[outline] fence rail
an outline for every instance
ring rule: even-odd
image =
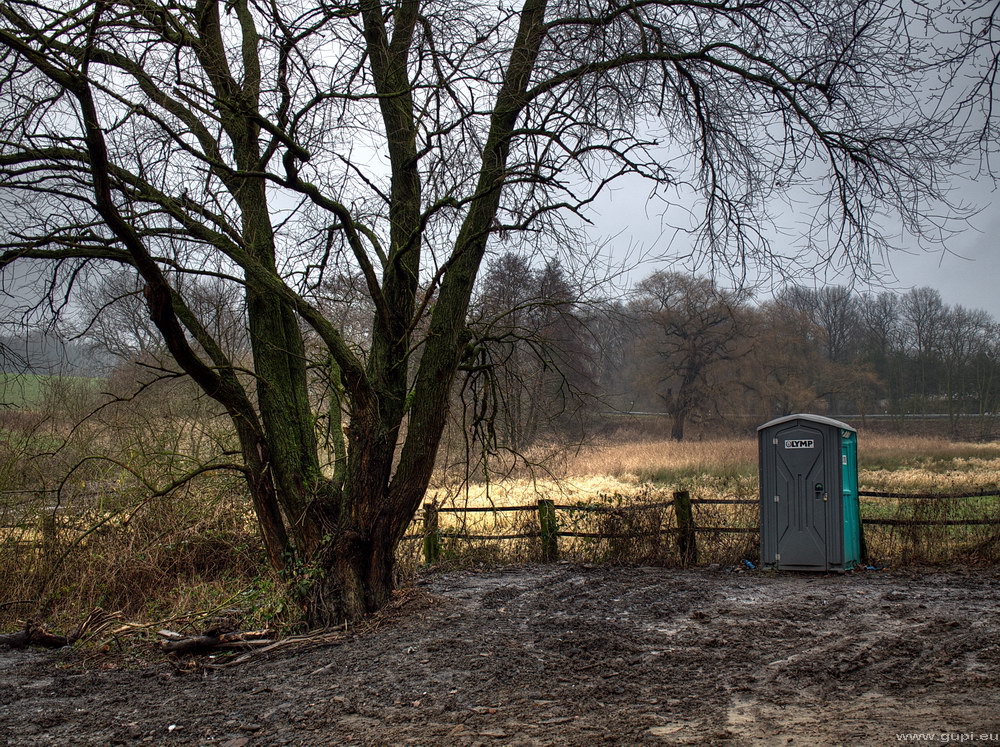
[[[644,511],[664,508],[668,508],[674,505],[673,500],[663,502],[630,506],[598,506],[563,504],[553,504],[553,508],[560,510],[611,514]],[[527,510],[535,510],[530,505]]]
[[[859,497],[892,498],[934,500],[945,500],[984,497],[996,497],[1000,496],[1000,489],[994,488],[989,490],[958,493],[907,493],[876,491],[859,491]]]
[[[994,519],[978,519],[956,520],[939,519],[932,520],[910,519],[862,519],[862,523],[872,525],[897,526],[983,526],[996,525],[1000,526],[1000,520]]]
[[[601,506],[558,504],[544,498],[533,505],[490,507],[439,507],[434,503],[425,503],[423,511],[423,533],[407,535],[404,539],[422,539],[424,562],[433,563],[441,558],[443,540],[494,541],[525,539],[540,539],[543,561],[555,561],[559,555],[559,538],[603,539],[607,540],[676,535],[682,560],[685,564],[698,561],[695,531],[726,531],[722,528],[705,528],[699,530],[695,525],[691,504],[710,503],[753,503],[755,501],[692,499],[686,491],[677,491],[671,500],[632,506]],[[625,532],[591,532],[560,529],[557,512],[623,515],[673,508],[676,519],[676,527],[643,531]],[[485,512],[536,512],[538,517],[539,531],[496,535],[485,535],[443,530],[440,525],[440,514],[484,513]]]
[[[700,505],[759,505],[759,499],[723,498],[693,498],[685,491],[676,491],[671,500],[648,504],[628,506],[600,506],[557,504],[549,500],[539,500],[537,504],[495,507],[438,507],[433,503],[424,504],[423,533],[407,535],[404,539],[423,539],[424,560],[428,563],[436,562],[441,556],[443,540],[495,541],[522,539],[540,539],[542,546],[543,560],[555,560],[559,555],[558,538],[606,539],[610,540],[668,535],[676,536],[679,559],[684,566],[698,561],[697,535],[743,534],[752,535],[759,533],[759,526],[696,526],[692,507]],[[555,512],[588,513],[611,515],[623,515],[636,512],[666,509],[673,507],[676,526],[661,529],[624,533],[561,530]],[[540,531],[492,535],[442,531],[439,522],[439,514],[489,513],[490,512],[534,512],[538,514]],[[894,527],[903,526],[1000,526],[1000,519],[900,519],[862,518],[862,525]],[[956,493],[906,493],[883,491],[859,491],[859,497],[901,499],[957,499],[987,497],[1000,497],[1000,489],[994,489]]]
[[[486,507],[444,507],[438,508],[438,513],[477,513],[486,512],[491,513],[514,512],[519,512],[527,510],[536,510],[531,506],[520,505],[518,506]]]
[[[500,535],[491,535],[487,536],[470,534],[453,532],[438,532],[437,537],[444,539],[477,540],[487,539],[492,540],[505,540],[524,539],[539,538],[543,535],[539,532],[535,532]],[[422,538],[424,535],[417,535]]]
[[[539,540],[543,561],[554,561],[560,556],[560,539],[610,540],[673,536],[679,561],[684,565],[698,562],[698,535],[751,535],[759,533],[759,526],[697,526],[694,507],[724,505],[759,505],[759,499],[733,498],[693,498],[685,491],[676,491],[670,500],[653,503],[623,506],[558,504],[550,500],[540,500],[535,504],[510,506],[442,507],[427,502],[422,511],[422,527],[402,538],[409,541],[422,541],[424,562],[432,563],[440,559],[444,541],[494,541]],[[516,531],[492,535],[452,530],[441,526],[440,515],[527,513],[536,513],[538,530]],[[615,523],[605,531],[583,531],[559,518],[580,514],[623,518],[640,513],[671,509],[673,526],[648,528],[641,526],[630,532],[622,532]],[[861,518],[862,525],[876,527],[1000,527],[1000,518]],[[888,491],[860,490],[858,496],[865,498],[928,501],[957,500],[1000,496],[1000,487],[974,491],[943,493],[907,493]],[[11,525],[9,516],[0,530],[52,531],[53,527],[34,521]],[[43,544],[39,539],[26,539],[9,536],[3,541],[7,544]],[[44,495],[54,491],[1,491],[5,495],[28,494]],[[58,508],[64,516],[75,513],[69,505]],[[56,507],[46,507],[47,511],[53,512]],[[61,529],[74,528],[64,524]]]

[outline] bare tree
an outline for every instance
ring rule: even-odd
[[[785,289],[778,297],[779,304],[805,315],[820,338],[818,342],[822,347],[826,360],[833,364],[844,364],[852,360],[858,337],[859,312],[857,300],[848,287],[833,285],[816,289],[794,286]],[[831,387],[828,391],[828,405],[831,411],[837,412],[840,405],[838,387]]]
[[[812,290],[792,287],[757,309],[755,323],[759,331],[752,352],[752,366],[745,384],[762,399],[764,416],[782,415],[816,408],[821,405],[828,407],[835,402],[850,401],[864,412],[877,389],[877,378],[863,363],[852,356],[831,359],[829,336],[823,324],[819,294]],[[845,341],[848,349],[856,346],[852,343]]]
[[[505,451],[516,458],[526,456],[525,449],[542,439],[557,440],[579,433],[583,416],[594,391],[590,348],[591,336],[582,316],[589,299],[557,259],[534,268],[526,257],[506,251],[489,260],[469,315],[468,326],[471,338],[470,364],[464,365],[460,399],[470,444],[476,444],[479,456]]]
[[[393,555],[430,481],[457,371],[470,351],[466,315],[483,257],[493,241],[531,240],[563,230],[609,184],[625,174],[648,178],[662,198],[700,205],[702,248],[733,264],[771,256],[764,235],[768,204],[780,192],[810,185],[812,225],[832,256],[857,264],[884,247],[874,219],[892,210],[919,232],[955,155],[953,133],[920,112],[916,47],[902,5],[788,0],[768,3],[556,0],[526,0],[516,8],[461,0],[366,0],[345,4],[199,0],[109,0],[87,5],[56,0],[9,0],[0,6],[0,184],[3,188],[1,268],[29,260],[52,268],[38,302],[67,297],[82,277],[131,273],[153,324],[177,365],[226,410],[238,437],[244,472],[271,563],[310,580],[306,608],[316,624],[356,617],[385,605],[393,586]],[[252,357],[252,384],[198,313],[182,277],[210,275],[243,295]],[[321,288],[335,276],[361,276],[372,316],[365,346],[352,345]],[[348,420],[333,474],[321,467],[315,424],[339,422],[342,408]],[[310,399],[310,366],[320,366],[341,396]]]
[[[160,333],[149,317],[143,293],[144,284],[132,273],[106,273],[92,276],[77,293],[78,323],[64,330],[64,334],[84,339],[119,362],[139,360],[155,361],[163,365],[172,365],[173,361]],[[213,278],[194,275],[178,278],[179,292],[185,296],[192,308],[231,360],[245,364],[251,357],[243,298],[236,287]]]
[[[859,346],[863,361],[872,367],[881,380],[892,411],[897,411],[902,398],[903,386],[902,366],[903,346],[902,322],[900,316],[900,297],[891,291],[883,291],[876,294],[862,294],[859,304],[860,327],[859,332]]]
[[[737,358],[747,352],[747,330],[740,322],[745,299],[739,293],[721,290],[710,279],[689,276],[678,273],[657,272],[637,285],[637,316],[648,324],[653,332],[644,344],[656,352],[659,384],[666,389],[660,395],[672,419],[671,438],[683,441],[686,423],[693,416],[718,407],[721,397],[720,364]]]
[[[935,51],[928,72],[936,78],[935,83],[947,92],[943,104],[955,123],[968,132],[978,148],[984,173],[995,181],[998,176],[996,158],[1000,132],[1000,112],[996,105],[997,86],[1000,81],[1000,4],[995,0],[972,0],[964,3],[950,3],[939,6],[916,4],[913,21],[924,24],[927,32],[936,38]]]
[[[901,298],[901,316],[905,336],[904,341],[907,348],[914,361],[915,394],[919,399],[919,406],[923,412],[927,412],[928,400],[934,393],[934,386],[943,338],[944,326],[947,310],[938,291],[929,287],[921,287],[910,290]]]
[[[992,322],[984,331],[973,361],[972,377],[980,417],[981,435],[990,436],[1000,403],[1000,326]]]
[[[993,326],[992,320],[988,314],[981,310],[968,309],[959,305],[947,309],[942,325],[942,343],[941,347],[943,376],[943,394],[953,433],[958,434],[959,415],[970,413],[971,400],[975,397],[974,369],[976,358],[985,349],[986,337]]]

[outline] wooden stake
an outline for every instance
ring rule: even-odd
[[[439,560],[441,551],[441,541],[439,525],[439,515],[437,507],[434,502],[429,502],[424,504],[424,513],[423,517],[424,531],[424,537],[423,544],[425,562],[429,564]]]
[[[673,493],[674,507],[676,516],[678,532],[678,546],[681,563],[685,566],[697,563],[697,549],[694,520],[690,496],[688,491],[678,491]]]
[[[537,502],[541,535],[542,555],[543,562],[555,562],[558,558],[558,527],[555,509],[553,500],[542,499]]]

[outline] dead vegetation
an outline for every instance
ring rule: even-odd
[[[149,642],[163,626],[186,636],[199,635],[222,612],[233,618],[231,631],[277,629],[285,636],[298,633],[295,592],[309,583],[310,568],[295,568],[287,578],[263,571],[263,553],[238,475],[208,471],[165,495],[152,497],[149,486],[107,460],[84,462],[66,480],[67,466],[83,458],[72,440],[49,456],[26,458],[27,451],[8,435],[0,471],[6,476],[0,499],[0,631],[23,631],[29,617],[57,631],[72,631],[96,607],[140,626],[133,639]],[[688,490],[692,494],[700,563],[728,566],[757,560],[756,506],[699,500],[756,500],[756,444],[752,438],[685,443],[648,439],[594,445],[547,461],[545,474],[514,471],[508,479],[491,483],[450,482],[444,473],[427,499],[438,506],[442,548],[438,562],[446,567],[473,567],[543,560],[537,511],[464,511],[521,506],[533,508],[543,499],[558,505],[559,558],[573,562],[679,565],[675,510],[668,504],[675,490]],[[997,526],[927,523],[1000,517],[1000,498],[943,500],[865,499],[862,516],[896,521],[896,525],[870,526],[866,532],[874,561],[891,565],[959,562],[994,563],[1000,555]],[[993,444],[957,443],[923,437],[893,437],[872,434],[861,439],[861,488],[907,492],[954,492],[1000,485],[1000,448]],[[422,517],[418,515],[399,551],[399,581],[411,580],[424,561]],[[172,464],[163,451],[157,463],[155,449],[128,435],[120,444],[150,464]],[[52,475],[38,492],[24,490],[25,481],[41,474]],[[58,437],[57,429],[29,428],[32,439]],[[108,441],[94,431],[86,433],[89,449]],[[169,484],[169,470],[160,467],[159,484]]]

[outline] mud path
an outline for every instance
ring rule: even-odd
[[[425,576],[401,613],[375,633],[358,634],[339,646],[257,660],[231,669],[182,675],[166,664],[135,672],[59,666],[59,654],[0,652],[0,743],[15,745],[162,744],[166,745],[471,744],[898,744],[897,734],[1000,734],[1000,577],[997,572],[967,573],[811,575],[549,565],[477,573],[455,572]]]

